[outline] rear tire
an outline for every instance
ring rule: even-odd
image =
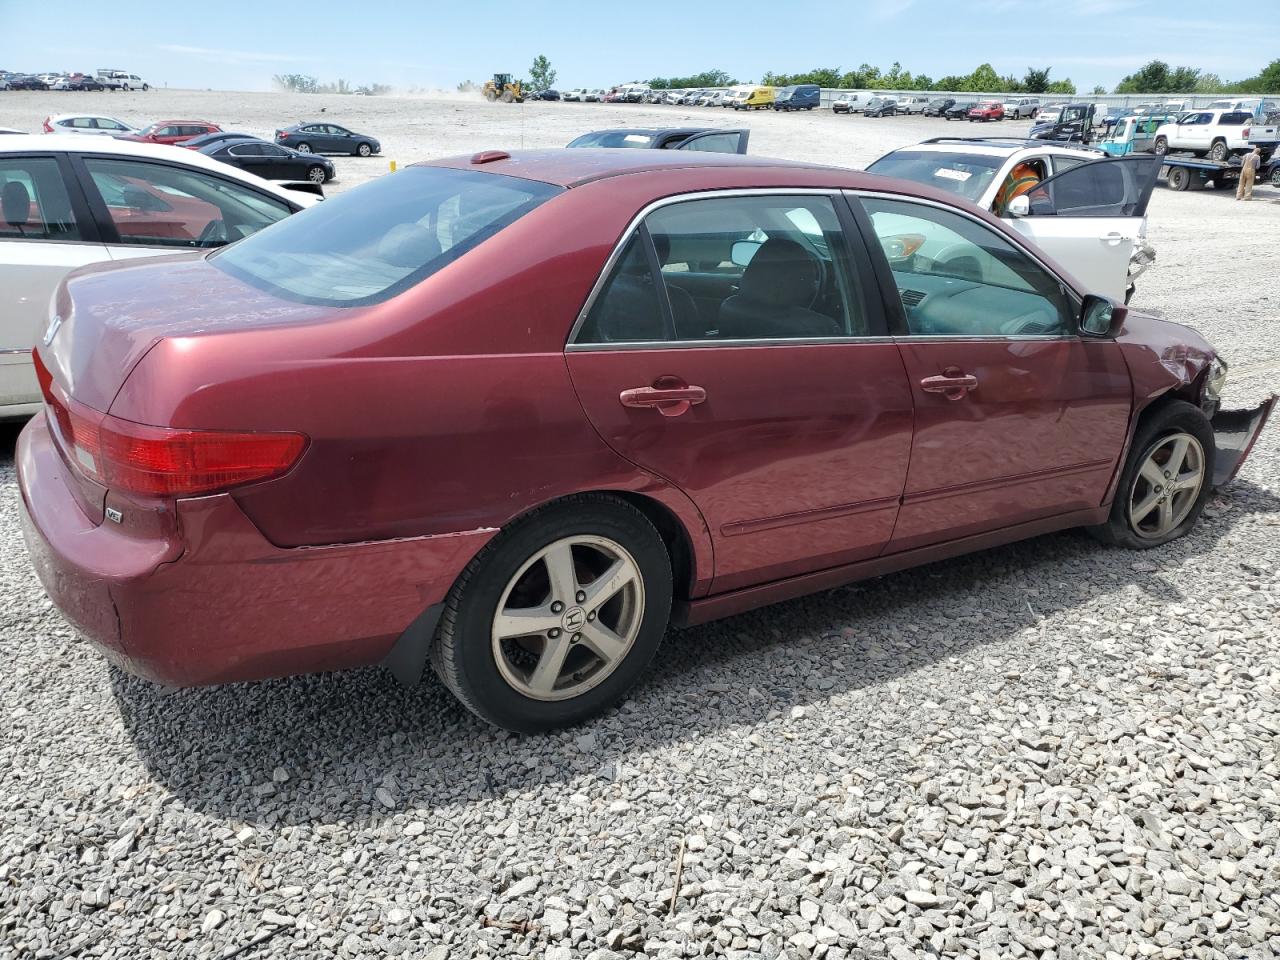
[[[1210,148],[1208,156],[1210,160],[1217,162],[1222,162],[1226,161],[1229,155],[1229,150],[1226,141],[1220,139],[1214,141]]]
[[[1168,179],[1168,184],[1170,188],[1176,191],[1187,191],[1190,187],[1191,177],[1190,173],[1187,169],[1180,167],[1175,167],[1169,170]]]
[[[579,723],[619,701],[640,677],[660,645],[668,624],[672,593],[671,562],[663,540],[648,519],[633,506],[602,494],[584,494],[541,508],[500,533],[468,564],[450,592],[429,654],[434,671],[467,708],[488,722],[515,732],[532,733]],[[611,586],[592,596],[592,585],[607,583]]]
[[[311,145],[305,141],[296,145],[295,149],[302,153],[312,153],[313,151]]]
[[[1197,407],[1182,401],[1169,401],[1151,413],[1139,424],[1107,523],[1087,529],[1102,542],[1137,550],[1154,548],[1183,536],[1194,526],[1211,491],[1215,456],[1214,435],[1207,416]]]

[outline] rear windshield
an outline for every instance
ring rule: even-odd
[[[432,167],[410,167],[329,199],[211,255],[210,262],[239,279],[288,300],[326,306],[358,306],[387,300],[446,266],[562,190],[541,182],[479,172]]]
[[[926,184],[958,195],[977,203],[1005,159],[998,156],[918,150],[893,152],[867,167],[868,172]]]

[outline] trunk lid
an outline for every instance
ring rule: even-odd
[[[155,344],[165,337],[225,333],[240,329],[320,321],[325,315],[323,308],[285,301],[249,286],[204,262],[205,254],[197,253],[96,266],[87,272],[71,274],[58,290],[49,324],[38,350],[54,381],[74,400],[104,414],[109,411],[111,403],[135,366]]]

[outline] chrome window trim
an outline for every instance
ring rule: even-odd
[[[644,207],[628,223],[607,259],[573,325],[568,335],[565,346],[566,351],[602,347],[612,349],[654,348],[651,344],[670,346],[678,343],[690,345],[755,344],[821,342],[815,339],[794,339],[735,341],[624,341],[602,345],[577,343],[576,338],[621,255],[624,247],[641,223],[656,210],[679,203],[709,199],[767,196],[824,196],[834,201],[846,192],[840,188],[772,188],[734,188],[723,190],[709,190],[673,195],[652,201]],[[864,341],[869,338],[850,337],[836,339],[835,342]]]
[[[566,344],[565,352],[590,352],[628,350],[649,350],[736,347],[763,347],[774,346],[785,347],[833,345],[850,345],[874,343],[887,344],[896,342],[896,338],[890,336],[840,337],[757,339],[751,338],[702,340],[625,341],[602,343]]]
[[[965,217],[1004,240],[1028,257],[1056,281],[1078,301],[1075,305],[1077,314],[1082,307],[1086,294],[1082,293],[1022,242],[1020,237],[1012,238],[992,229],[991,225],[981,218],[968,211],[927,198],[869,190],[845,190],[846,195],[860,200],[865,197],[925,205]],[[1063,341],[1079,341],[1084,335],[1078,328],[1079,320],[1078,316],[1074,319],[1075,329],[1062,334],[1030,334],[1022,336],[996,335],[973,335],[905,334],[898,339],[914,342],[955,340],[1014,341],[1052,340]]]

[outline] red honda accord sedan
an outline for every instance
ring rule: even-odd
[[[416,680],[428,661],[464,704],[496,725],[528,732],[575,722],[616,702],[644,671],[670,623],[691,624],[886,572],[1068,527],[1088,526],[1106,540],[1136,548],[1161,545],[1192,527],[1210,490],[1237,471],[1271,408],[1218,412],[1225,367],[1198,333],[1093,296],[999,219],[942,192],[873,175],[724,154],[580,149],[476,156],[414,166],[341,195],[215,253],[113,265],[71,276],[59,291],[36,361],[46,408],[23,429],[17,452],[27,544],[48,594],[78,629],[123,667],[166,685],[210,684],[387,662],[401,679]]]

